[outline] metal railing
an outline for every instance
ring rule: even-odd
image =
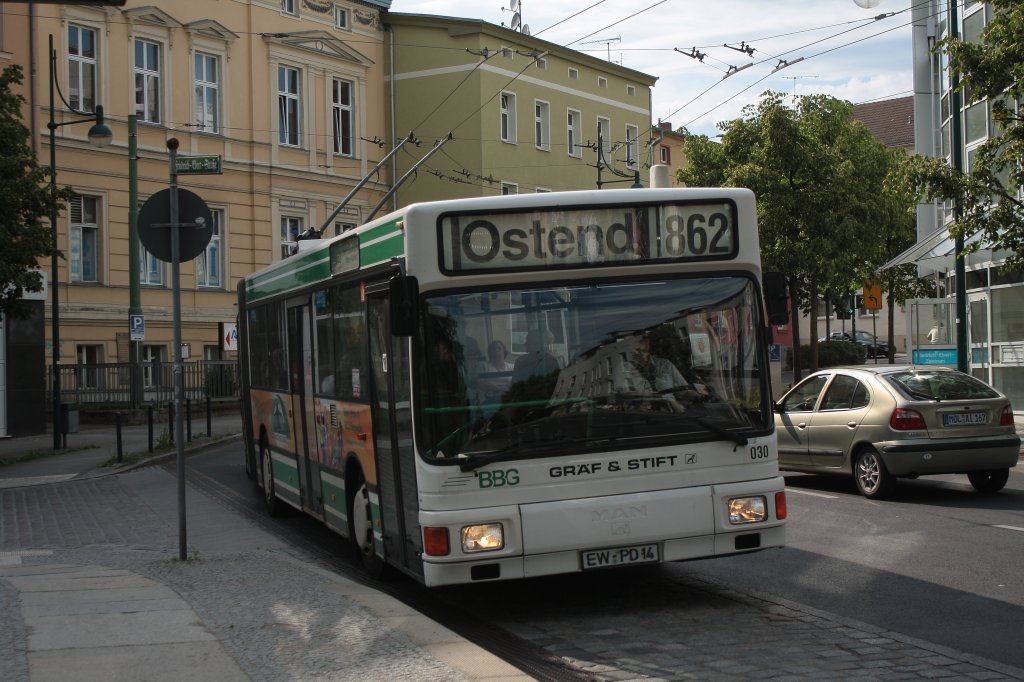
[[[134,367],[129,363],[60,365],[61,402],[85,406],[130,406],[133,372],[142,371],[143,403],[163,403],[174,400],[174,364],[170,362],[150,362]],[[238,400],[239,396],[238,367],[237,361],[205,361],[182,362],[185,399],[196,401]],[[52,366],[46,366],[48,403],[52,403]]]

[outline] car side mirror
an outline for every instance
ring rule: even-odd
[[[390,323],[392,336],[403,337],[413,336],[416,332],[418,324],[419,300],[418,280],[414,277],[407,275],[396,275],[389,282]]]
[[[773,412],[779,414],[784,414],[786,411],[784,404],[779,402],[773,403]]]

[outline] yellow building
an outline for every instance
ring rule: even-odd
[[[645,186],[651,139],[651,90],[657,78],[517,31],[476,20],[438,16],[388,13],[385,19],[390,30],[388,47],[389,77],[393,98],[391,134],[400,139],[411,131],[422,144],[396,155],[396,177],[401,177],[439,141],[453,135],[397,193],[399,205],[428,200],[577,189],[629,187],[638,171]],[[603,145],[603,164],[598,173],[598,137]]]
[[[25,70],[26,124],[32,128],[40,165],[50,165],[50,84],[55,84],[55,158],[58,184],[72,187],[76,197],[57,219],[57,242],[63,256],[54,279],[48,259],[39,265],[58,288],[60,356],[63,365],[129,361],[130,245],[129,208],[135,195],[139,204],[170,184],[168,141],[177,139],[179,156],[214,156],[223,159],[220,174],[178,174],[178,186],[199,195],[211,209],[214,235],[202,255],[180,266],[182,337],[192,359],[234,357],[221,333],[236,321],[235,282],[244,275],[281,258],[304,230],[321,227],[340,201],[387,152],[372,141],[385,138],[384,39],[381,15],[391,0],[235,0],[220,2],[129,0],[122,6],[0,3],[3,26],[0,65],[19,62]],[[141,350],[146,366],[173,359],[171,267],[139,248],[139,290],[145,325]],[[375,177],[325,228],[328,234],[359,221],[382,197],[387,185]],[[91,147],[86,137],[92,123],[72,111],[92,112],[101,105],[114,139],[104,148]],[[137,128],[137,163],[129,158],[129,128]],[[47,298],[47,363],[51,361],[52,326]],[[55,71],[50,77],[49,41],[52,35]],[[130,182],[131,166],[137,167],[137,182]],[[147,369],[146,382],[159,380]]]

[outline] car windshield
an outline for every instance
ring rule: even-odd
[[[423,456],[437,459],[458,457],[479,460],[564,453],[573,449],[628,448],[726,438],[745,442],[745,436],[771,429],[760,314],[755,288],[750,279],[737,276],[663,281],[467,292],[425,297],[423,343],[417,369],[418,438]]]
[[[905,396],[912,399],[929,400],[984,399],[1000,397],[998,393],[989,386],[969,375],[958,372],[940,371],[906,371],[886,375],[886,379]]]

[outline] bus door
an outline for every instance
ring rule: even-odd
[[[295,447],[299,473],[302,509],[318,517],[323,518],[322,494],[320,488],[320,476],[315,445],[315,421],[313,411],[313,374],[309,308],[307,300],[299,305],[288,306],[288,340],[290,389],[294,419]]]
[[[390,560],[422,576],[420,556],[422,551],[421,533],[418,521],[418,501],[412,431],[410,374],[408,339],[392,337],[390,332],[388,295],[386,290],[368,295],[368,315],[373,384],[372,409],[378,468],[379,497],[382,520],[385,556]]]

